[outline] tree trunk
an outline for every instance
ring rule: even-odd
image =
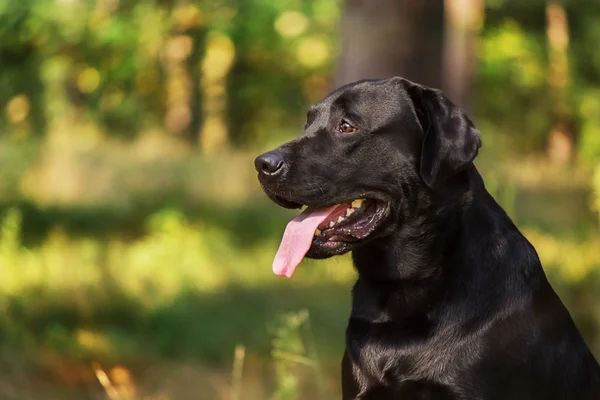
[[[568,54],[569,36],[567,16],[564,8],[556,1],[552,1],[547,4],[546,10],[547,24],[547,36],[549,44],[549,70],[547,79],[550,87],[553,100],[554,125],[548,135],[548,156],[552,161],[562,163],[570,161],[573,155],[575,137],[573,127],[573,114],[566,96],[566,92],[570,79],[568,60]]]
[[[441,87],[444,8],[443,0],[345,0],[345,6],[341,21],[342,44],[336,80],[336,86],[363,79],[399,76],[433,87]]]
[[[484,0],[445,0],[445,26],[443,58],[443,72],[442,87],[446,94],[453,102],[466,110],[470,111],[473,76],[476,58],[476,44],[477,36],[483,24],[484,10]]]
[[[200,141],[200,137],[203,125],[203,103],[201,82],[202,78],[201,63],[204,56],[206,37],[206,30],[202,27],[189,31],[193,41],[191,56],[187,59],[187,68],[189,71],[191,79],[191,97],[190,102],[191,112],[191,118],[189,126],[185,134],[188,142],[192,145],[197,145]]]

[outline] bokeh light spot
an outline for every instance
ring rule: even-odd
[[[308,18],[303,14],[299,12],[295,11],[286,11],[280,15],[277,19],[275,23],[275,28],[278,33],[283,37],[290,38],[296,37],[300,35],[305,32],[309,24]]]
[[[83,70],[78,76],[77,81],[77,85],[79,89],[82,93],[91,93],[97,89],[100,83],[100,75],[98,71],[94,68],[88,67]]]
[[[202,68],[205,78],[210,81],[221,79],[226,76],[235,58],[235,47],[232,41],[227,35],[220,33],[215,33],[209,36],[206,49],[206,53]]]
[[[320,37],[310,37],[302,40],[297,49],[297,58],[300,63],[306,67],[318,67],[323,65],[329,59],[331,52],[330,46]]]
[[[22,123],[27,117],[29,113],[30,109],[30,103],[28,97],[24,95],[18,95],[10,100],[7,106],[7,112],[9,120],[14,124]]]

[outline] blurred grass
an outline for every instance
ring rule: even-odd
[[[125,365],[143,399],[162,393],[167,398],[188,398],[179,388],[183,378],[187,385],[216,385],[206,398],[230,398],[233,394],[230,373],[235,346],[244,345],[246,363],[253,365],[239,381],[246,398],[312,398],[337,394],[338,370],[350,300],[350,287],[355,276],[348,255],[321,262],[305,261],[292,281],[273,276],[270,265],[286,223],[295,213],[272,205],[259,190],[252,166],[253,152],[225,153],[209,158],[148,135],[131,144],[103,140],[88,146],[70,140],[59,145],[61,156],[53,154],[57,142],[47,141],[35,146],[25,140],[3,142],[0,170],[8,183],[0,216],[0,372],[0,397],[5,398],[40,398],[38,393],[28,395],[26,388],[33,384],[51,391],[67,387],[57,398],[93,398],[106,390],[98,383],[96,362],[109,377],[111,368]],[[491,191],[537,247],[551,280],[571,311],[596,354],[600,354],[600,301],[594,295],[600,288],[600,243],[596,216],[591,210],[590,171],[574,167],[556,167],[541,159],[512,160],[482,157],[479,166]],[[319,386],[314,378],[316,365],[323,369],[323,383]],[[23,154],[17,164],[9,154]],[[294,362],[318,359],[320,364]],[[37,176],[57,176],[32,182]],[[310,314],[311,329],[304,327]]]

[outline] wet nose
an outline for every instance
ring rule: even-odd
[[[255,160],[255,167],[258,172],[265,175],[275,175],[283,169],[284,164],[283,153],[276,151],[271,151],[258,156]]]

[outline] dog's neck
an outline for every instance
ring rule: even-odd
[[[460,234],[463,224],[476,197],[481,197],[486,193],[481,178],[474,167],[470,170],[464,171],[454,184],[452,192],[424,196],[422,192],[411,193],[410,197],[398,200],[400,210],[392,234],[377,239],[353,251],[353,261],[361,278],[376,281],[409,281],[430,280],[439,275],[439,270],[447,249],[452,248]],[[462,188],[458,192],[455,188]]]
[[[426,209],[415,208],[399,219],[397,227],[390,235],[377,239],[353,251],[353,260],[360,277],[354,290],[371,291],[374,298],[379,298],[381,302],[388,303],[388,297],[392,297],[400,316],[422,312],[424,308],[435,307],[435,302],[444,296],[443,289],[453,286],[446,281],[454,279],[456,268],[473,268],[461,259],[463,239],[467,233],[467,226],[472,226],[472,221],[477,219],[481,213],[474,207],[497,207],[498,212],[503,212],[486,191],[479,173],[473,168],[462,176],[463,188],[454,201],[439,201],[445,207],[437,206],[435,201],[425,205]],[[420,203],[413,199],[413,204]],[[486,221],[481,221],[483,228]],[[462,276],[469,275],[462,271]],[[506,222],[511,223],[507,216]]]

